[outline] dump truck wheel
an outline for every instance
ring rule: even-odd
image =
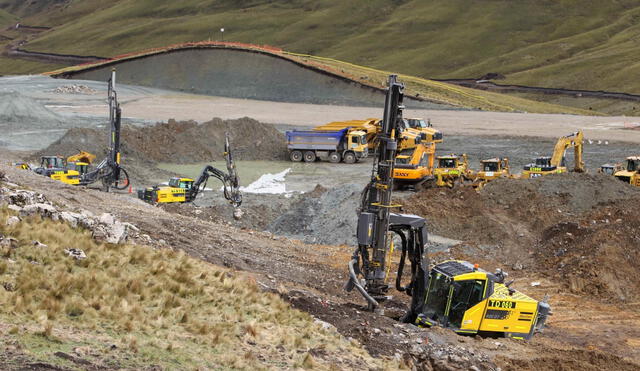
[[[339,163],[341,160],[341,155],[337,152],[331,152],[328,157],[329,161],[332,163]]]
[[[315,162],[316,160],[316,154],[312,151],[306,151],[304,154],[304,161],[307,162]]]
[[[348,152],[344,154],[344,162],[348,164],[352,164],[356,162],[356,157],[354,153],[352,152]]]
[[[290,160],[294,162],[298,162],[302,161],[303,157],[302,152],[297,150],[290,152]]]

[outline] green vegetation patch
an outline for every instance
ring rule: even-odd
[[[261,369],[286,368],[314,365],[324,368],[361,369],[381,366],[380,361],[374,360],[363,350],[347,341],[333,330],[324,329],[307,314],[293,309],[277,295],[261,291],[251,276],[223,269],[192,258],[181,252],[144,246],[99,244],[92,239],[89,231],[73,228],[67,224],[37,217],[29,217],[11,226],[6,226],[6,219],[15,214],[3,208],[0,212],[0,234],[18,241],[0,247],[0,337],[3,343],[20,350],[34,360],[72,368],[86,368],[88,364],[111,368],[124,367],[133,369],[157,365],[166,369],[223,368]],[[88,257],[78,260],[64,252],[69,248],[82,249]]]

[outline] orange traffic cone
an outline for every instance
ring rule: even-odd
[[[131,195],[132,191],[132,185],[129,185],[128,193],[130,193]]]

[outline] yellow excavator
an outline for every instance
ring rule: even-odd
[[[400,152],[395,159],[395,165],[393,175],[395,189],[400,190],[410,188],[417,191],[420,187],[433,180],[433,171],[435,155],[435,143],[420,143],[413,149],[407,149]]]
[[[536,158],[534,163],[526,164],[520,177],[525,178],[535,178],[553,174],[566,173],[567,170],[565,158],[567,149],[573,148],[574,152],[574,172],[585,172],[585,166],[583,160],[583,131],[578,131],[558,139],[551,157],[544,156]]]
[[[466,180],[472,180],[474,177],[473,171],[468,167],[468,159],[466,154],[459,155],[455,154],[451,154],[449,155],[437,156],[437,167],[433,170],[436,186],[441,187],[447,187],[452,188],[456,184],[461,184]]]
[[[485,185],[492,180],[503,177],[510,177],[509,162],[508,158],[490,158],[492,159],[481,160],[481,170],[476,173],[473,181],[472,186],[477,189],[481,189]]]
[[[628,183],[634,186],[640,186],[640,156],[631,156],[626,159],[624,164],[622,165],[622,169],[615,172],[614,175],[616,178],[626,183]]]

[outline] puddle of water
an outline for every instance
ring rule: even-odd
[[[354,164],[334,164],[326,162],[304,163],[295,163],[287,161],[235,161],[239,176],[241,185],[246,187],[257,181],[264,174],[278,174],[290,168],[284,177],[285,192],[307,192],[313,190],[317,184],[327,187],[334,187],[341,184],[354,183],[366,184],[370,178],[371,166],[371,161]],[[176,164],[162,163],[157,166],[161,169],[171,171],[189,177],[196,178],[206,164],[210,164],[222,170],[227,171],[224,161],[217,161],[212,163]]]

